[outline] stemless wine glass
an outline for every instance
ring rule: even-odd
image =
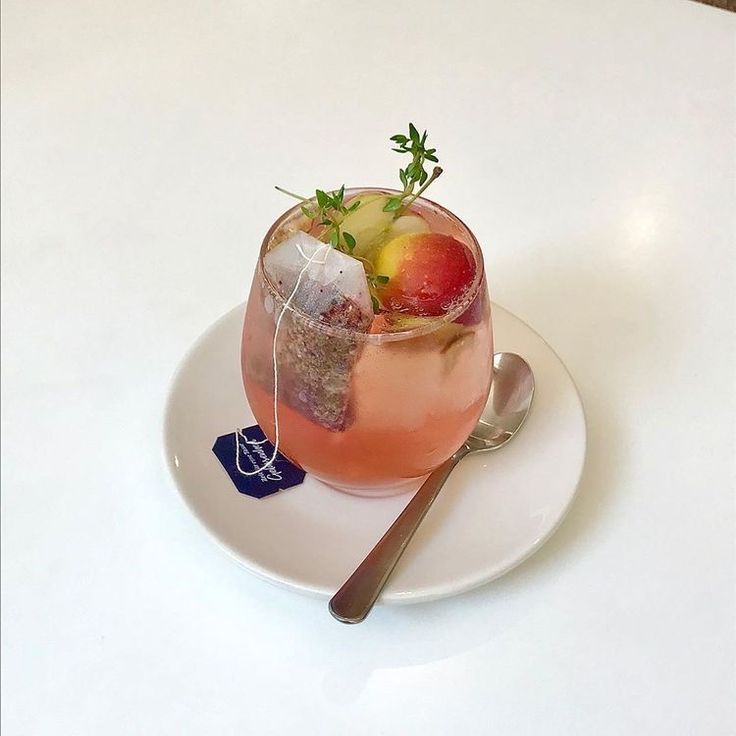
[[[490,309],[481,250],[473,234],[456,216],[436,203],[419,198],[411,208],[427,221],[432,231],[450,235],[468,246],[476,265],[474,281],[455,307],[444,316],[404,321],[407,328],[382,332],[382,317],[377,314],[370,332],[357,332],[327,324],[294,308],[267,276],[263,260],[268,250],[299,229],[304,219],[298,206],[287,211],[269,228],[262,245],[246,311],[241,346],[242,374],[246,396],[258,424],[272,443],[277,439],[280,452],[318,479],[342,491],[363,496],[394,495],[416,485],[416,480],[438,467],[462,445],[482,413],[491,383],[493,347]],[[391,190],[361,188],[347,191],[348,197],[364,192],[396,194]]]

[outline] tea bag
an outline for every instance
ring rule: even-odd
[[[333,306],[346,298],[352,300],[368,321],[372,320],[373,312],[365,274],[361,262],[322,242],[310,235],[300,231],[290,236],[267,253],[264,258],[264,270],[285,299],[289,297],[301,276],[299,287],[294,294],[291,305],[300,311],[319,320]]]
[[[351,424],[350,388],[351,372],[360,354],[362,342],[356,333],[367,333],[373,319],[373,312],[365,273],[360,262],[305,233],[299,232],[290,236],[264,256],[264,270],[284,300],[284,304],[277,304],[275,315],[279,328],[275,336],[278,379],[275,383],[279,400],[286,403],[314,422],[332,431],[342,431]],[[307,317],[324,325],[341,329],[340,334],[332,334],[311,322]]]

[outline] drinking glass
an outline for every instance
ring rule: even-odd
[[[313,476],[339,490],[362,496],[389,496],[416,486],[416,480],[438,467],[460,447],[480,417],[488,396],[492,374],[493,342],[490,309],[482,253],[474,235],[460,219],[436,203],[420,198],[411,207],[429,223],[431,231],[450,235],[466,245],[476,264],[474,280],[459,302],[441,317],[407,318],[399,329],[386,330],[385,316],[377,314],[369,332],[357,332],[328,324],[298,310],[283,296],[264,270],[264,257],[268,250],[302,227],[304,218],[298,205],[281,215],[267,232],[262,245],[246,310],[241,345],[241,364],[245,392],[256,420],[271,442],[277,442],[280,452]],[[391,190],[361,188],[348,191],[345,198],[364,192],[397,194]]]

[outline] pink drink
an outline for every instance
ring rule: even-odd
[[[286,305],[275,346],[280,387],[275,409],[279,416],[279,450],[315,477],[339,489],[359,495],[381,496],[397,493],[444,462],[461,446],[482,413],[490,386],[493,349],[489,302],[480,248],[471,232],[461,221],[436,204],[420,198],[410,210],[424,218],[432,233],[448,234],[466,246],[475,265],[472,284],[445,315],[426,317],[383,311],[374,315],[367,332],[326,324]],[[264,241],[247,308],[241,349],[242,371],[246,394],[255,418],[271,441],[275,441],[273,340],[277,322],[286,300],[264,271],[263,257],[292,232],[310,226],[297,207],[287,212],[272,227]]]

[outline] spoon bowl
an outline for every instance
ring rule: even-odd
[[[367,616],[412,537],[443,486],[447,478],[458,462],[468,454],[499,449],[518,433],[529,413],[535,388],[533,373],[527,362],[516,353],[495,353],[493,363],[493,377],[486,407],[476,426],[464,443],[447,461],[431,473],[390,528],[329,602],[330,613],[338,620],[345,623],[359,623]]]
[[[519,431],[529,412],[535,389],[533,372],[527,362],[520,356],[514,353],[503,352],[494,354],[493,369],[494,375],[486,407],[476,426],[466,441],[470,452],[498,449],[505,444]]]

